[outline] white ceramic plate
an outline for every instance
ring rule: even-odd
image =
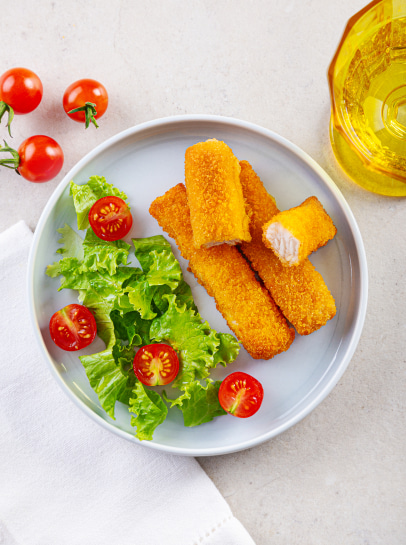
[[[304,338],[298,335],[288,351],[268,361],[253,360],[243,349],[235,362],[226,368],[214,370],[214,378],[223,378],[232,371],[242,370],[256,377],[264,386],[264,400],[260,410],[250,419],[239,419],[228,415],[194,428],[184,428],[181,412],[176,409],[172,410],[165,423],[158,427],[151,442],[143,441],[144,446],[178,454],[199,456],[223,454],[249,448],[270,439],[295,424],[319,404],[333,388],[347,367],[359,340],[366,312],[367,298],[367,264],[361,235],[348,205],[334,183],[319,166],[300,149],[269,130],[235,119],[203,115],[173,117],[145,123],[118,134],[99,146],[80,161],[61,182],[45,207],[36,230],[29,260],[28,292],[32,322],[44,358],[62,388],[86,413],[108,429],[136,443],[127,408],[117,403],[115,421],[109,418],[101,408],[96,395],[91,388],[77,355],[59,350],[50,339],[48,328],[50,316],[65,305],[77,300],[76,293],[69,290],[57,291],[59,280],[45,276],[45,267],[58,259],[58,228],[67,223],[74,228],[76,218],[69,191],[69,180],[84,184],[91,175],[100,175],[128,194],[135,223],[129,236],[142,237],[161,234],[162,230],[148,212],[150,202],[174,185],[184,180],[184,154],[187,146],[212,137],[225,141],[240,160],[248,160],[282,210],[298,205],[310,195],[316,195],[332,218],[338,230],[336,237],[310,258],[324,278],[336,301],[337,316],[318,331]],[[214,301],[187,271],[187,263],[181,258],[174,242],[169,239],[183,269],[186,281],[190,284],[201,315],[218,331],[229,332],[227,325],[215,306]],[[85,352],[90,353],[102,350],[105,345],[98,339]]]

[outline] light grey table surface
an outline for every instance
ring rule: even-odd
[[[15,0],[1,11],[2,52],[1,73],[12,66],[28,66],[40,75],[44,85],[44,98],[39,108],[30,115],[15,117],[12,143],[18,146],[24,138],[33,134],[49,134],[62,145],[66,160],[59,177],[45,184],[31,184],[4,168],[0,173],[0,232],[23,218],[33,230],[50,195],[66,173],[84,155],[112,135],[144,121],[179,114],[215,114],[239,118],[269,128],[297,144],[322,166],[336,183],[352,209],[363,237],[369,266],[369,296],[368,311],[361,340],[349,366],[336,388],[311,414],[287,432],[260,446],[235,454],[198,459],[258,545],[381,545],[406,544],[405,394],[406,342],[405,314],[406,228],[406,201],[368,193],[349,180],[337,166],[329,142],[329,98],[326,71],[348,18],[366,4],[360,0],[200,0],[196,1],[172,0],[111,0],[87,1]],[[80,77],[92,77],[104,83],[109,92],[110,105],[97,130],[91,126],[87,131],[67,118],[60,104],[65,87]],[[0,128],[2,139],[6,134],[4,121]]]

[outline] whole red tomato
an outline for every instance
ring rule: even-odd
[[[5,103],[13,109],[15,114],[26,114],[34,110],[40,104],[43,94],[43,88],[42,83],[38,76],[31,70],[24,68],[12,68],[0,76],[0,100]]]
[[[25,68],[12,68],[0,76],[0,122],[5,112],[8,111],[8,121],[7,125],[9,134],[11,135],[10,125],[15,114],[26,114],[34,110],[40,104],[43,94],[43,88],[42,83],[38,76],[30,70]]]
[[[0,159],[0,165],[13,169],[28,181],[37,183],[49,181],[59,173],[63,165],[64,159],[64,155],[62,150],[58,143],[53,139],[44,135],[37,135],[28,138],[21,144],[17,151],[9,147],[5,141],[4,146],[0,148],[0,152],[7,152],[11,153],[12,158],[4,158]]]
[[[20,159],[19,165],[17,171],[27,180],[38,183],[48,181],[57,176],[62,168],[64,160],[64,155],[62,150],[58,143],[53,139],[44,135],[37,135],[28,138],[20,145],[18,152]]]
[[[63,96],[63,107],[68,116],[72,119],[78,122],[85,123],[86,129],[91,122],[97,127],[96,119],[100,118],[106,111],[108,104],[108,95],[104,86],[96,80],[90,79],[81,79],[71,84],[66,90]]]

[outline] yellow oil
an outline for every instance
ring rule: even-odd
[[[386,23],[371,33],[366,33],[346,70],[339,109],[343,129],[353,144],[357,153],[366,164],[373,164],[375,170],[390,174],[399,180],[404,180],[406,193],[406,17]]]
[[[365,164],[344,138],[342,134],[336,128],[332,120],[330,126],[330,137],[334,153],[340,165],[351,179],[365,189],[383,195],[395,197],[402,197],[406,196],[406,183],[390,175],[381,173]]]
[[[344,73],[339,74],[342,85],[336,104],[341,127],[339,131],[332,127],[332,138],[333,148],[340,162],[346,162],[345,168],[351,162],[351,177],[361,164],[379,177],[380,173],[390,177],[394,180],[386,182],[391,189],[378,191],[381,181],[375,176],[372,186],[367,188],[380,193],[391,195],[406,195],[406,16],[388,22],[370,32],[365,32],[364,38],[360,41],[352,58],[343,68]],[[367,185],[365,178],[360,185]]]

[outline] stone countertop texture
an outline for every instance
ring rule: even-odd
[[[15,0],[2,11],[2,72],[13,66],[27,66],[41,76],[45,95],[39,108],[29,115],[15,117],[12,143],[16,147],[31,134],[49,134],[62,145],[66,163],[57,178],[45,184],[31,184],[5,168],[0,174],[0,231],[22,219],[34,230],[40,215],[55,187],[76,162],[101,142],[124,129],[149,120],[179,114],[216,114],[243,119],[273,130],[302,148],[332,177],[352,209],[364,239],[369,269],[369,296],[367,316],[359,345],[345,374],[330,395],[305,419],[272,441],[240,453],[198,459],[258,545],[402,545],[406,543],[406,427],[405,423],[406,311],[406,199],[381,197],[363,190],[347,178],[336,164],[329,142],[329,97],[326,72],[347,20],[367,2],[359,0],[149,0],[91,0],[87,1]],[[87,131],[67,118],[60,104],[64,90],[72,81],[88,76],[103,82],[109,92],[110,103],[97,131],[92,125]],[[0,130],[6,135],[4,120]]]

